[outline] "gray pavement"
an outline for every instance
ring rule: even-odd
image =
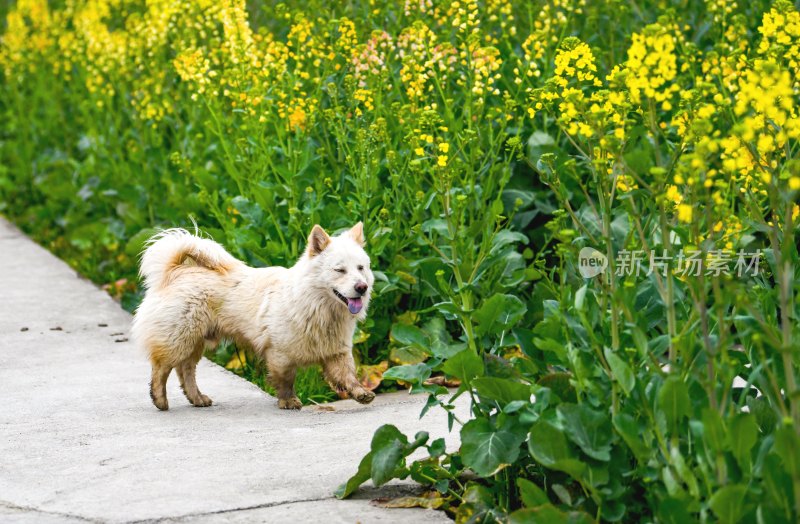
[[[381,395],[368,407],[349,401],[334,402],[326,409],[307,407],[297,413],[279,410],[274,399],[250,383],[203,359],[198,369],[199,385],[215,401],[211,408],[194,408],[185,401],[173,374],[169,384],[170,411],[159,412],[148,397],[149,364],[127,339],[131,316],[103,292],[0,218],[0,522],[42,523],[61,522],[366,522],[449,522],[444,513],[420,509],[384,509],[370,501],[415,490],[412,484],[394,483],[378,490],[368,483],[351,500],[339,501],[331,495],[336,487],[354,473],[376,427],[392,422],[408,435],[425,428],[433,437],[446,436],[450,448],[458,446],[458,433],[447,434],[446,416],[435,411],[418,420],[425,398],[403,392]]]

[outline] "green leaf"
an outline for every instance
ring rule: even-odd
[[[534,423],[530,430],[528,442],[529,452],[534,459],[548,468],[565,472],[577,479],[582,479],[586,466],[580,461],[575,458],[562,431],[553,426],[550,422],[541,419]]]
[[[585,284],[579,288],[575,295],[574,305],[576,310],[581,311],[583,308],[586,293],[589,285]]]
[[[582,451],[591,457],[601,461],[609,461],[613,435],[608,415],[594,410],[584,404],[560,404],[556,410],[570,439],[580,447]]]
[[[750,413],[754,415],[761,431],[765,435],[770,434],[774,431],[778,421],[778,416],[766,397],[761,397],[753,398],[751,397],[747,399],[747,404]]]
[[[593,524],[595,521],[588,514],[576,511],[564,512],[549,503],[532,508],[524,508],[511,513],[508,520],[509,524]]]
[[[642,463],[646,463],[651,456],[650,449],[644,444],[643,437],[641,430],[634,417],[626,413],[618,413],[612,418],[612,423],[617,432],[623,439],[637,459]]]
[[[701,419],[703,424],[703,437],[710,449],[718,452],[723,450],[726,446],[727,439],[725,429],[724,422],[719,412],[711,408],[703,408]]]
[[[481,377],[472,380],[472,385],[482,399],[497,401],[502,407],[515,400],[526,401],[530,401],[531,393],[530,386],[508,379],[492,377]]]
[[[556,396],[563,401],[570,402],[577,402],[577,398],[575,390],[570,381],[571,379],[571,374],[564,372],[554,372],[547,375],[542,376],[537,382],[538,385],[549,388]]]
[[[472,349],[466,348],[448,360],[443,364],[442,369],[446,374],[457,378],[466,384],[475,377],[483,376],[484,372],[484,366],[482,358],[475,353]]]
[[[383,379],[401,380],[405,382],[413,384],[420,383],[428,379],[431,373],[431,367],[424,363],[419,363],[417,364],[397,366],[388,369],[383,375]]]
[[[358,467],[357,473],[336,489],[334,495],[339,499],[343,499],[348,497],[353,493],[365,482],[370,478],[372,466],[372,451],[369,451],[362,459]]]
[[[158,232],[158,230],[151,228],[144,228],[132,236],[128,241],[125,247],[125,253],[131,257],[135,257],[142,253],[144,249],[146,241]]]
[[[403,324],[395,324],[392,326],[391,335],[392,339],[402,345],[407,346],[412,346],[424,350],[430,346],[430,341],[427,334],[419,328],[415,326]]]
[[[461,428],[461,454],[464,464],[478,475],[484,477],[490,477],[503,468],[513,463],[519,455],[519,448],[525,438],[524,432],[504,428],[494,429],[488,419],[478,418],[468,422]]]
[[[446,343],[438,339],[434,339],[430,349],[432,354],[436,357],[445,360],[451,358],[463,350],[467,347],[466,343],[461,342],[455,343]]]
[[[635,384],[635,377],[628,363],[614,353],[610,348],[606,347],[604,350],[605,357],[611,369],[614,378],[620,385],[626,394],[630,394]]]
[[[422,349],[416,346],[409,346],[395,347],[390,350],[389,358],[393,363],[402,365],[413,364],[417,364],[426,360],[430,355]]]
[[[716,492],[709,501],[709,505],[714,513],[722,524],[734,524],[740,521],[744,514],[744,504],[747,493],[746,486],[738,484],[725,486]]]
[[[677,376],[670,376],[665,381],[659,390],[657,399],[659,408],[664,415],[670,428],[674,431],[682,419],[689,416],[691,409],[691,402],[686,384]]]
[[[521,500],[526,507],[533,508],[544,504],[548,504],[549,500],[546,494],[539,486],[528,480],[521,477],[517,479],[517,485],[519,489]]]
[[[525,304],[516,296],[504,294],[496,294],[484,302],[482,306],[473,313],[473,317],[478,323],[476,331],[479,336],[490,334],[498,334],[512,327],[520,320],[527,310]]]
[[[744,471],[749,471],[751,460],[751,451],[758,438],[758,428],[755,417],[751,414],[745,413],[739,413],[729,422],[729,429],[731,450],[737,461]]]
[[[784,468],[792,477],[796,477],[800,476],[800,439],[791,427],[783,426],[775,432],[774,452],[781,458]]]
[[[765,502],[769,503],[780,508],[783,513],[790,514],[792,510],[793,502],[793,484],[791,476],[787,473],[783,459],[777,453],[770,453],[764,459],[761,467],[762,483],[766,497]]]
[[[394,478],[394,474],[404,461],[405,454],[404,453],[408,441],[406,436],[398,430],[395,426],[386,424],[380,427],[373,436],[371,447],[372,458],[371,467],[371,476],[376,487],[379,486]]]
[[[247,222],[254,225],[258,225],[261,223],[263,216],[263,211],[257,203],[249,201],[248,199],[240,195],[231,199],[231,204]]]
[[[685,501],[674,498],[665,498],[659,503],[657,515],[659,517],[658,521],[668,524],[685,524],[689,522],[694,522],[687,510]]]

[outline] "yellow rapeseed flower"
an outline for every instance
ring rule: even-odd
[[[693,209],[691,205],[687,204],[679,204],[677,207],[677,214],[679,222],[689,223],[692,221],[693,213]]]

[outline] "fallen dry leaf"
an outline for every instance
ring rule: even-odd
[[[361,365],[358,369],[358,377],[359,381],[364,388],[371,391],[377,388],[380,384],[382,380],[383,374],[388,368],[388,361],[383,361],[375,365]]]
[[[443,375],[435,376],[428,379],[423,383],[426,385],[434,385],[447,387],[449,388],[458,387],[461,385],[461,381],[457,379],[453,378],[448,378]]]

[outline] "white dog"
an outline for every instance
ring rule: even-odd
[[[167,411],[166,384],[170,371],[175,368],[186,396],[193,406],[211,406],[212,400],[198,390],[195,377],[196,366],[205,348],[215,346],[222,337],[253,349],[267,364],[271,381],[277,391],[279,408],[298,409],[302,406],[293,389],[297,367],[321,364],[326,380],[335,388],[361,403],[370,403],[375,395],[362,387],[356,377],[351,345],[356,322],[365,318],[374,279],[364,245],[363,224],[359,223],[339,236],[331,237],[317,224],[312,229],[305,252],[293,267],[251,268],[233,257],[214,241],[194,235],[183,229],[170,229],[152,237],[143,255],[140,270],[147,289],[145,298],[136,312],[132,328],[133,339],[151,356],[152,372],[150,395],[156,407]]]

